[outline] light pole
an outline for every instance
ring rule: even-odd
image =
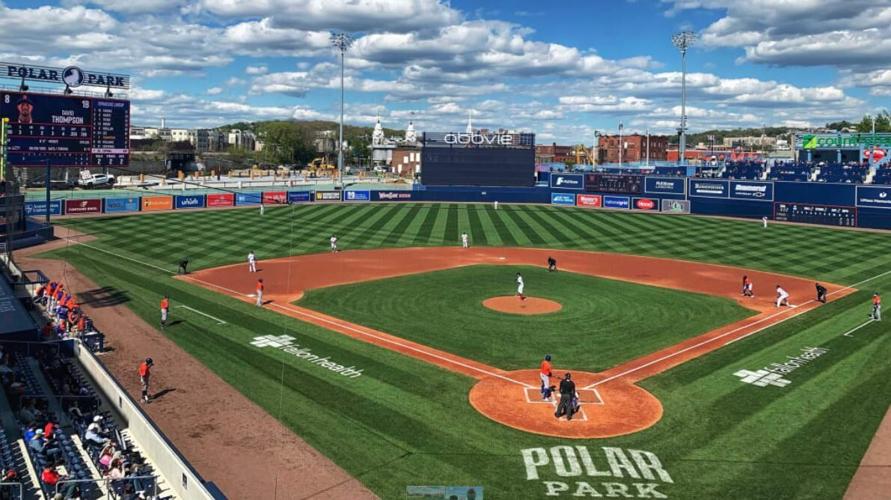
[[[682,110],[679,131],[679,164],[683,164],[685,160],[686,138],[686,54],[688,49],[696,40],[696,34],[690,31],[683,31],[672,36],[672,44],[680,51],[682,59]]]
[[[340,84],[341,82],[340,105],[339,140],[338,143],[338,172],[342,191],[344,186],[343,171],[343,132],[344,110],[344,59],[345,53],[349,48],[353,41],[351,36],[346,33],[332,33],[330,38],[333,46],[340,51],[341,73]]]
[[[623,156],[624,145],[623,138],[623,124],[621,121],[618,127],[619,135],[619,168],[623,167],[622,166]]]

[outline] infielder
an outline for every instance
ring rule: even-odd
[[[872,301],[873,308],[871,316],[873,320],[877,321],[881,321],[881,298],[878,292],[875,292],[873,296]]]
[[[330,240],[330,249],[332,253],[338,252],[337,251],[337,237],[334,235],[332,235],[329,240]]]
[[[163,328],[166,326],[169,314],[169,298],[165,295],[160,302],[161,327]]]
[[[550,378],[552,374],[551,355],[547,354],[544,358],[540,365],[540,371],[541,391],[542,397],[545,401],[550,399],[547,389],[550,387]]]
[[[151,367],[153,366],[153,362],[152,358],[146,358],[144,362],[140,364],[138,372],[139,374],[142,391],[142,398],[145,403],[150,403],[149,388]]]
[[[469,241],[468,234],[464,231],[461,235],[462,247],[465,248],[469,248]]]
[[[262,307],[263,303],[263,293],[265,288],[262,277],[261,279],[258,279],[256,286],[256,307]]]
[[[776,287],[776,292],[777,296],[776,301],[776,307],[785,306],[789,307],[788,297],[789,299],[789,293],[778,284]]]
[[[257,273],[256,266],[256,259],[255,254],[252,250],[248,255],[247,258],[249,270],[249,272],[253,273]]]
[[[753,289],[753,285],[751,281],[746,274],[742,279],[742,295],[749,297],[754,297]]]
[[[526,300],[524,293],[524,280],[520,273],[517,273],[516,276],[517,290],[516,294],[520,297],[521,300]]]

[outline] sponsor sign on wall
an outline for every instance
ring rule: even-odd
[[[880,208],[891,209],[891,186],[878,187],[856,186],[856,206],[861,207]]]
[[[632,208],[638,210],[655,211],[659,211],[659,204],[658,200],[647,198],[633,198],[632,203]]]
[[[247,192],[245,193],[236,193],[235,200],[235,205],[243,205],[260,204],[262,200],[262,193],[258,192]]]
[[[645,192],[651,194],[677,194],[682,195],[686,193],[686,186],[687,182],[686,178],[671,178],[647,177],[645,180]]]
[[[552,188],[581,190],[584,186],[584,175],[580,174],[571,174],[551,173],[550,178],[550,185]]]
[[[175,197],[175,209],[184,209],[203,208],[205,205],[205,195],[179,195]]]
[[[102,199],[78,199],[74,200],[65,200],[65,215],[76,215],[101,213],[102,207]]]
[[[139,197],[133,197],[129,198],[104,198],[104,212],[109,213],[139,211],[141,203]]]
[[[602,201],[602,195],[580,194],[577,197],[577,205],[581,207],[585,207],[600,208],[603,206]]]
[[[273,192],[262,192],[262,202],[265,204],[287,204],[287,192],[283,191],[277,191]]]
[[[376,198],[381,201],[412,201],[412,193],[409,191],[376,191],[375,194]]]
[[[217,194],[208,194],[206,197],[206,207],[216,207],[233,206],[234,204],[235,197],[233,193],[221,193]]]
[[[315,201],[341,201],[341,191],[315,191]]]
[[[289,191],[287,197],[288,203],[301,203],[308,202],[312,201],[312,191]]]
[[[143,211],[147,212],[152,211],[168,210],[173,209],[173,196],[154,196],[152,197],[143,197],[141,205]]]
[[[603,208],[630,209],[630,198],[623,196],[603,196]]]
[[[32,201],[23,203],[26,216],[32,217],[41,216],[46,216],[47,210],[47,205],[45,201]],[[62,215],[62,200],[51,200],[49,206],[49,212],[51,216],[55,216]]]
[[[730,198],[735,199],[739,199],[759,201],[773,201],[773,183],[768,182],[734,181],[730,181]]]
[[[370,191],[345,191],[343,197],[344,195],[344,201],[371,201],[371,196]]]
[[[690,214],[690,202],[686,200],[675,200],[663,199],[661,203],[661,210],[663,213],[676,214]]]
[[[575,195],[568,193],[551,193],[551,204],[574,206],[575,204]]]
[[[690,185],[689,194],[692,197],[729,198],[729,191],[728,182],[723,180],[712,180],[690,179],[689,181]]]

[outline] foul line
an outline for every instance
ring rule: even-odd
[[[221,324],[227,324],[227,322],[221,319],[203,312],[190,307],[186,305],[179,305],[178,307],[184,308],[193,312],[214,320]]]
[[[871,323],[876,320],[871,318],[862,324],[854,328],[843,334],[841,335],[848,337],[852,337],[852,333],[867,325]]]
[[[129,257],[97,247],[81,242],[76,241],[69,238],[65,238],[68,242],[83,246],[101,252],[126,260],[136,263],[162,271],[169,274],[176,274],[176,273],[167,269]]]

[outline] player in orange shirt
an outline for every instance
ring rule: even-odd
[[[875,292],[873,296],[872,301],[873,308],[871,316],[873,320],[877,321],[881,321],[881,298],[878,292]]]
[[[142,389],[142,398],[145,403],[150,403],[149,389],[149,385],[151,373],[151,367],[153,366],[153,362],[152,358],[146,358],[145,361],[140,364],[138,372]]]
[[[262,278],[257,281],[256,288],[256,307],[262,307],[263,303],[263,294],[265,287]]]
[[[160,300],[161,327],[163,328],[166,326],[169,314],[169,299],[166,295]]]
[[[550,378],[552,374],[551,355],[547,354],[544,358],[540,365],[541,394],[543,399],[548,400],[550,395],[548,390],[550,387]]]

